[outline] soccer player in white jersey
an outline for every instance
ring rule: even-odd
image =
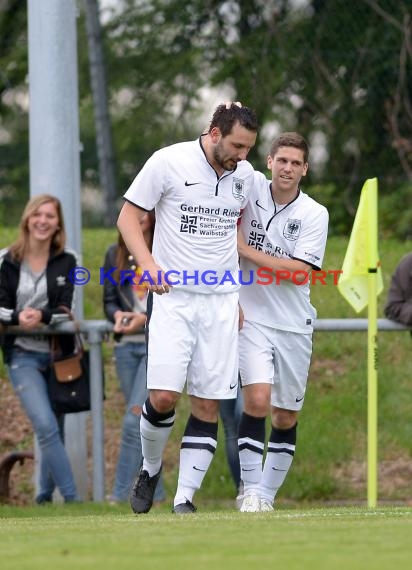
[[[305,139],[297,133],[282,133],[272,144],[266,163],[272,174],[270,181],[260,172],[255,172],[255,185],[243,214],[240,226],[238,247],[242,273],[248,275],[253,269],[255,277],[253,284],[241,286],[240,303],[244,312],[244,325],[239,336],[239,355],[244,411],[240,423],[238,444],[244,495],[240,510],[244,512],[272,511],[276,493],[284,481],[292,462],[295,452],[298,414],[303,405],[312,349],[312,332],[316,312],[310,301],[310,288],[311,270],[321,268],[327,238],[328,214],[326,209],[302,191],[299,186],[301,179],[307,174],[309,149]],[[272,424],[265,461],[262,467],[265,445],[265,419],[270,411]]]
[[[208,131],[195,141],[179,143],[159,150],[151,156],[124,195],[125,201],[118,220],[118,226],[129,250],[149,279],[149,289],[153,294],[153,307],[148,319],[148,358],[147,381],[150,396],[144,404],[140,427],[142,443],[143,465],[132,487],[130,500],[133,512],[147,513],[152,505],[154,491],[161,472],[163,451],[173,426],[176,406],[186,383],[192,409],[181,444],[179,475],[173,510],[177,515],[196,511],[192,501],[195,491],[199,489],[213,457],[217,445],[218,401],[237,397],[237,344],[239,311],[238,304],[239,279],[230,279],[230,275],[238,277],[237,223],[254,181],[254,170],[245,158],[257,139],[257,122],[253,110],[233,104],[217,106]],[[139,224],[141,216],[155,208],[156,220],[152,254],[147,248]]]

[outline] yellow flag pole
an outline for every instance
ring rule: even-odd
[[[378,484],[377,469],[377,433],[378,403],[377,370],[378,347],[377,342],[377,295],[378,255],[377,192],[377,182],[375,178],[369,188],[368,211],[368,222],[369,227],[368,236],[368,344],[367,349],[368,401],[368,476],[367,495],[369,508],[375,508],[377,504],[377,488]]]
[[[367,362],[367,493],[368,506],[372,508],[376,507],[378,478],[377,473],[377,427],[378,409],[377,366],[377,297],[383,290],[382,275],[378,255],[378,210],[377,203],[378,188],[377,177],[366,181],[362,189],[361,195],[340,277],[338,284],[339,291],[358,313],[368,305]]]
[[[368,459],[367,494],[369,508],[375,508],[377,503],[377,420],[378,414],[377,409],[378,405],[377,394],[377,302],[376,273],[369,273],[368,278],[368,293],[369,297],[368,312],[368,345],[367,349],[368,357],[368,364],[367,368],[368,380],[368,430],[367,455]]]

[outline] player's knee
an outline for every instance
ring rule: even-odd
[[[244,403],[245,411],[247,414],[257,417],[264,417],[268,415],[270,410],[270,393],[265,386],[261,389],[258,389],[257,386],[253,386],[253,389],[245,393]]]
[[[179,398],[179,394],[175,392],[163,390],[152,390],[150,394],[150,399],[151,403],[157,412],[162,413],[166,413],[174,409]]]
[[[204,399],[191,396],[191,404],[192,414],[199,419],[203,421],[212,422],[216,422],[218,418],[218,412],[219,406],[218,401],[210,399]]]
[[[275,427],[279,429],[284,430],[288,429],[294,426],[297,422],[298,412],[284,409],[276,408],[272,408],[272,423]]]

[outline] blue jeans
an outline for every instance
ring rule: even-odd
[[[50,499],[56,485],[65,501],[71,501],[78,497],[69,459],[64,446],[61,434],[64,418],[57,419],[51,407],[47,391],[47,386],[44,374],[47,370],[50,362],[50,354],[24,350],[16,347],[13,351],[7,369],[13,388],[30,420],[37,438],[41,453],[40,472],[40,493]]]
[[[120,450],[112,494],[112,498],[118,501],[128,501],[130,489],[134,479],[143,462],[140,429],[140,423],[141,409],[148,396],[146,385],[146,347],[145,343],[128,342],[123,344],[119,344],[114,347],[116,369],[121,389],[125,398],[127,408],[123,420]],[[154,499],[156,501],[164,500],[165,496],[162,476],[156,488]]]
[[[39,495],[51,500],[54,491],[56,487],[53,477],[51,473],[46,459],[43,453],[40,453],[39,485]],[[64,414],[55,414],[58,426],[60,437],[64,445]]]
[[[238,445],[238,428],[243,409],[243,402],[241,389],[239,387],[237,399],[232,399],[220,400],[219,410],[224,429],[225,439],[225,444],[227,459],[230,471],[237,490],[239,489],[240,481],[240,469]]]

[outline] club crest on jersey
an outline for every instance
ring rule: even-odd
[[[293,219],[288,219],[285,225],[283,230],[283,234],[285,238],[292,241],[296,241],[298,238],[300,233],[301,225],[301,220]]]
[[[244,199],[245,198],[244,189],[244,180],[235,177],[233,178],[232,187],[232,194],[234,198],[240,201]]]

